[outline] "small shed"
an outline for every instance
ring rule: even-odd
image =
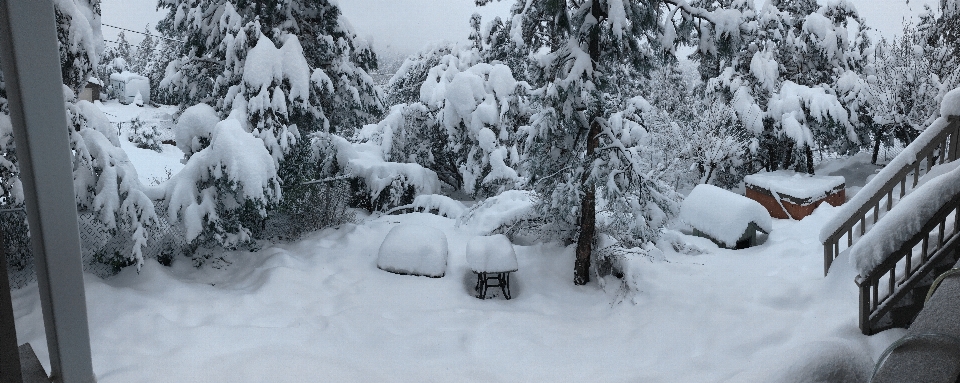
[[[696,186],[684,200],[681,206],[680,218],[693,228],[693,234],[709,239],[721,247],[732,249],[741,249],[755,245],[757,232],[769,233],[772,229],[772,220],[766,209],[759,203],[743,196],[715,186],[705,184]]]
[[[101,80],[95,77],[90,77],[87,83],[84,87],[80,92],[79,97],[78,95],[79,100],[85,100],[90,102],[99,101],[100,99],[100,94],[102,91],[103,84]]]
[[[746,197],[755,200],[765,207],[772,217],[780,219],[792,219],[799,220],[811,214],[821,203],[826,202],[834,206],[839,206],[846,201],[845,192],[845,178],[841,176],[825,176],[813,175],[785,170],[780,170],[772,172],[762,172],[745,177]]]
[[[148,78],[132,72],[126,71],[119,73],[114,73],[110,75],[110,86],[112,95],[118,99],[121,103],[126,104],[134,103],[139,93],[144,104],[148,104],[150,100],[151,85]]]

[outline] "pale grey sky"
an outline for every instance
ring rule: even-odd
[[[404,53],[412,53],[428,45],[443,41],[465,41],[469,33],[468,20],[475,11],[484,16],[485,21],[496,15],[507,17],[514,0],[496,1],[484,7],[476,7],[473,0],[334,0],[339,2],[341,9],[360,36],[372,40],[378,49],[387,48]],[[915,17],[922,12],[924,3],[935,8],[940,0],[851,0],[870,26],[887,38],[900,34],[904,17]],[[148,22],[153,27],[164,15],[156,10],[156,0],[102,0],[102,23],[141,31]],[[109,40],[116,40],[117,29],[104,26],[104,37]],[[127,39],[136,44],[143,36],[127,32]],[[759,5],[766,0],[756,0]]]

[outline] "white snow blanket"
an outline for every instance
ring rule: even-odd
[[[769,233],[772,229],[772,220],[767,210],[756,201],[715,186],[706,184],[701,184],[694,188],[682,203],[680,214],[680,218],[698,230],[729,247],[733,247],[746,230],[750,223],[754,223],[762,230]]]
[[[442,231],[430,227],[414,225],[399,225],[390,230],[380,246],[377,263],[377,267],[383,270],[399,274],[425,276],[437,278],[445,276],[448,254],[448,245],[446,236]]]
[[[825,197],[832,191],[845,183],[845,178],[841,176],[826,176],[812,175],[786,170],[779,170],[772,172],[762,172],[746,176],[743,181],[749,185],[753,185],[770,191],[800,199],[814,201]]]
[[[508,238],[502,234],[488,236],[480,236],[472,238],[467,244],[466,249],[466,258],[471,270],[477,273],[494,273],[511,272],[519,270],[516,255],[513,246]]]
[[[906,196],[885,215],[879,222],[849,249],[850,258],[860,275],[867,275],[891,253],[899,248],[912,237],[921,231],[921,229],[941,207],[960,192],[960,169],[955,169],[947,173],[933,179],[916,189],[910,194]]]

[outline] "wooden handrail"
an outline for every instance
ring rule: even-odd
[[[921,175],[926,173],[935,165],[957,160],[960,141],[960,116],[950,116],[948,125],[925,145],[917,150],[913,150],[910,146],[897,156],[907,155],[916,152],[915,158],[911,161],[902,165],[893,176],[886,180],[882,186],[855,211],[830,235],[823,240],[824,258],[824,275],[826,275],[833,261],[841,252],[840,246],[841,238],[847,236],[846,247],[850,247],[856,238],[866,234],[868,222],[875,224],[880,218],[882,208],[888,211],[893,207],[895,191],[899,185],[899,195],[896,199],[902,198],[908,191],[907,185],[910,184],[910,189],[916,186]],[[868,221],[868,214],[872,209],[872,222]],[[914,176],[912,182],[908,181],[910,175]],[[859,234],[855,230],[859,224]],[[884,182],[880,179],[874,179],[878,182]]]
[[[960,243],[960,194],[957,194],[934,214],[918,233],[913,236],[866,275],[857,276],[856,282],[860,290],[860,299],[859,319],[861,331],[868,335],[884,330],[884,326],[877,326],[880,319],[894,308],[896,304],[936,267],[948,255],[953,253]],[[885,287],[886,295],[881,297],[881,279],[886,276]],[[947,219],[953,213],[953,227],[947,232]],[[912,264],[916,255],[914,249],[920,244],[918,263]],[[937,234],[935,239],[931,239],[931,232]]]

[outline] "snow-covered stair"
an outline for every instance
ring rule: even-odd
[[[820,235],[824,253],[824,274],[826,275],[833,261],[844,251],[853,246],[905,197],[925,181],[934,178],[942,172],[950,170],[952,166],[937,166],[954,162],[958,157],[960,146],[960,117],[951,116],[947,118],[939,118],[884,168],[848,202],[841,207],[841,211],[822,228]]]
[[[853,219],[847,219],[838,231],[834,224],[845,217],[839,216],[827,225],[821,233],[825,254],[825,272],[839,251],[839,233],[845,233],[848,239],[846,252],[858,271],[856,282],[860,289],[859,322],[862,333],[869,335],[891,328],[909,326],[923,307],[926,292],[936,276],[950,268],[960,257],[960,170],[956,160],[960,119],[954,117],[938,119],[924,134],[930,133],[918,147],[911,144],[907,158],[898,157],[896,167],[884,169],[878,176],[882,189],[873,184],[865,204],[849,205],[842,213],[848,213],[858,206]],[[891,186],[900,187],[899,198],[893,199],[894,190]],[[874,218],[870,222],[864,217],[872,209]],[[887,199],[882,205],[877,196]],[[859,231],[860,235],[855,237],[853,231]],[[908,194],[907,185],[913,186]]]

